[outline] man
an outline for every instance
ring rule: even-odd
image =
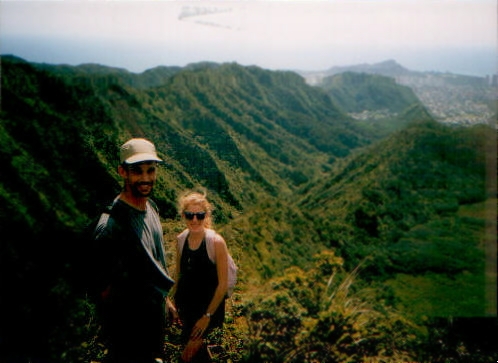
[[[110,363],[147,363],[160,361],[163,355],[164,333],[166,318],[166,306],[176,316],[175,308],[166,296],[174,282],[170,277],[166,265],[163,241],[163,232],[156,206],[150,198],[156,180],[158,163],[163,162],[157,155],[155,147],[150,141],[140,138],[133,138],[121,146],[118,172],[124,182],[124,189],[114,200],[109,213],[102,214],[94,233],[99,262],[100,290],[100,310],[102,314],[102,325],[104,336],[108,345]]]

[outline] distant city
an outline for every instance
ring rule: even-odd
[[[498,98],[498,74],[483,76],[472,76],[438,72],[425,72],[411,71],[393,60],[372,64],[363,64],[344,67],[334,67],[324,72],[300,72],[309,84],[315,85],[321,82],[324,77],[347,71],[361,72],[382,75],[395,78],[396,82],[411,88],[433,116],[440,122],[463,125],[484,124],[496,125],[497,117],[496,102]],[[350,115],[357,119],[378,119],[387,117],[384,111],[377,110]]]

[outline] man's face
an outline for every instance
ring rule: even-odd
[[[153,189],[157,174],[157,162],[143,162],[139,163],[132,164],[127,167],[127,171],[125,180],[127,185],[129,189],[135,197],[146,197],[150,195]]]

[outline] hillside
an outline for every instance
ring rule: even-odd
[[[434,314],[423,310],[423,303],[407,304],[409,291],[403,285],[410,277],[421,283],[457,281],[481,294],[484,289],[483,267],[487,214],[481,210],[493,205],[496,189],[487,184],[490,153],[495,157],[495,131],[483,125],[467,128],[451,128],[434,122],[421,103],[415,100],[403,103],[404,89],[387,81],[398,115],[382,125],[360,122],[341,111],[349,106],[331,98],[322,88],[309,86],[299,74],[230,64],[201,63],[183,68],[158,67],[139,74],[100,65],[85,65],[77,67],[33,64],[15,57],[2,56],[0,145],[3,171],[0,177],[0,231],[2,235],[1,273],[3,286],[1,323],[10,334],[1,338],[2,350],[10,359],[45,357],[78,356],[95,328],[89,322],[89,308],[79,288],[85,245],[80,232],[103,203],[107,203],[121,188],[116,172],[118,145],[132,136],[144,136],[154,141],[167,166],[161,168],[154,197],[161,210],[167,241],[171,242],[181,227],[176,211],[176,196],[185,189],[201,185],[208,188],[216,208],[215,221],[227,240],[241,271],[233,314],[244,323],[229,323],[233,336],[250,334],[241,327],[259,323],[258,300],[275,297],[267,291],[285,284],[281,294],[297,294],[295,299],[280,296],[265,302],[284,311],[276,317],[294,326],[285,332],[305,337],[313,320],[317,329],[331,317],[318,306],[333,265],[344,277],[369,255],[357,286],[371,285],[377,290],[370,295],[374,301],[385,301],[383,286],[390,286],[390,305],[421,323],[423,316],[462,316],[468,310],[475,316],[485,315],[486,298],[464,299],[452,311],[438,306]],[[247,346],[246,361],[263,361],[258,344]],[[385,80],[368,77],[372,91],[385,89]],[[369,357],[381,347],[379,343],[355,352]],[[307,278],[311,288],[293,291]],[[420,345],[407,355],[414,357],[425,349]],[[462,292],[451,284],[447,297]],[[328,255],[317,268],[316,254]],[[383,100],[371,99],[372,107],[382,107]],[[362,91],[351,83],[347,89],[353,93]],[[266,342],[269,336],[249,337]],[[292,335],[284,337],[286,344],[294,340]],[[280,361],[279,351],[275,357],[267,361]],[[395,322],[388,320],[386,330]]]
[[[360,259],[369,254],[360,251],[365,248],[382,254],[386,253],[413,230],[426,224],[452,216],[463,206],[480,203],[496,195],[488,178],[487,162],[493,155],[493,143],[487,127],[479,126],[472,129],[452,129],[430,121],[415,123],[372,146],[367,151],[344,160],[332,173],[330,177],[307,185],[302,193],[304,197],[299,205],[302,210],[310,210],[312,205],[318,216],[313,219],[319,228],[331,245],[345,251],[350,256],[357,254]],[[431,269],[426,265],[416,267],[412,265],[410,273],[424,273]],[[395,271],[403,271],[408,267],[400,262],[388,265]],[[332,211],[333,218],[326,214],[327,210]],[[479,247],[478,241],[474,241],[474,246]],[[349,258],[350,264],[355,262]],[[373,265],[378,265],[374,260]]]
[[[335,103],[339,105],[348,113],[359,113],[363,111],[377,111],[386,110],[390,113],[400,113],[413,104],[419,102],[413,91],[409,87],[397,85],[394,79],[389,77],[364,73],[346,72],[324,78],[320,85],[329,95]]]
[[[329,161],[347,154],[351,149],[370,142],[348,118],[333,107],[325,94],[307,85],[296,74],[241,67],[233,64],[203,67],[190,67],[173,76],[168,72],[163,85],[143,90],[130,85],[128,72],[104,67],[85,67],[85,72],[57,66],[31,64],[18,58],[6,57],[2,59],[1,157],[5,167],[0,181],[2,249],[2,276],[14,276],[2,284],[6,291],[15,291],[2,301],[3,311],[16,311],[25,321],[14,325],[2,315],[3,326],[10,327],[9,344],[33,345],[33,349],[56,349],[62,342],[53,336],[55,329],[73,314],[74,305],[69,301],[75,292],[70,292],[80,278],[78,268],[86,263],[81,260],[83,246],[79,233],[100,207],[115,196],[121,187],[115,171],[117,163],[117,146],[131,136],[145,136],[155,141],[160,155],[168,163],[160,172],[155,198],[165,222],[177,220],[176,196],[185,189],[201,184],[210,189],[216,208],[216,222],[221,225],[262,201],[289,195],[300,185],[329,168]],[[168,242],[178,227],[177,222],[168,232]],[[40,302],[33,305],[29,296],[37,296]],[[64,299],[57,291],[66,291]],[[31,326],[28,335],[24,325]],[[38,337],[47,337],[49,343]]]

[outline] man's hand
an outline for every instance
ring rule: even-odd
[[[177,310],[175,306],[168,296],[166,299],[166,308],[167,316],[171,317],[173,323],[179,323],[181,324],[180,318]]]

